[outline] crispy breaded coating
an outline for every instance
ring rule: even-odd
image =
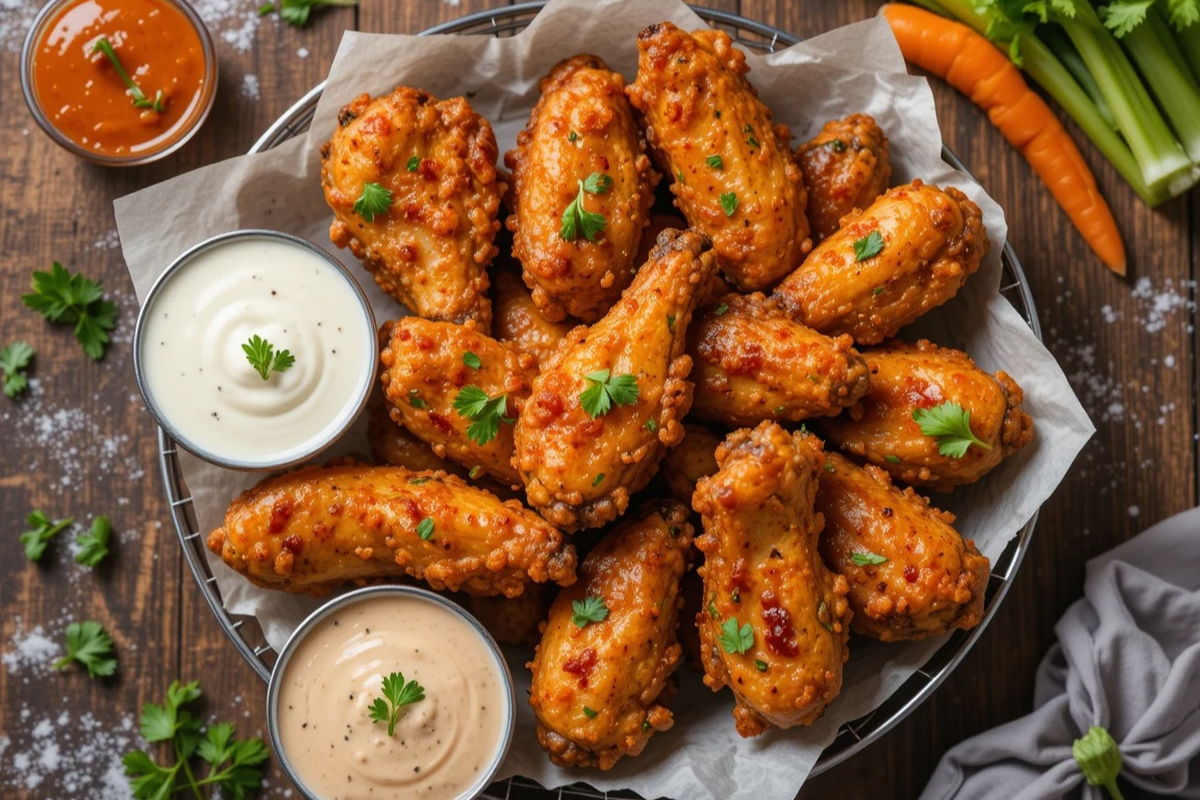
[[[505,223],[513,233],[513,254],[522,264],[524,281],[532,290],[534,303],[546,318],[555,322],[569,315],[591,324],[605,314],[631,282],[637,266],[636,256],[653,198],[653,189],[659,178],[645,152],[645,143],[624,93],[625,80],[596,56],[583,54],[558,63],[540,83],[541,97],[532,111],[526,128],[518,134],[516,149],[506,153],[505,164],[512,170],[514,211]],[[606,176],[612,184],[601,192],[582,192],[583,210],[604,217],[604,228],[591,240],[579,229],[571,241],[563,238],[563,215],[581,193],[581,183],[594,174]]]
[[[930,507],[929,502],[909,488],[902,491],[892,485],[886,473],[873,466],[861,468],[836,453],[828,453],[826,467],[820,471],[816,507],[825,517],[825,529],[820,538],[820,552],[829,568],[842,574],[849,583],[848,601],[853,612],[851,627],[855,632],[885,641],[917,640],[946,633],[956,628],[970,629],[981,621],[990,565],[970,540],[964,540],[952,526],[954,516]]]
[[[505,502],[446,473],[349,463],[323,467],[308,467],[264,480],[231,503],[222,526],[208,535],[207,544],[227,565],[258,586],[298,593],[322,594],[349,581],[360,582],[406,576],[425,581],[435,589],[461,590],[471,594],[519,595],[528,582],[573,583],[577,556],[560,532],[515,501]]]
[[[547,584],[529,584],[518,597],[512,598],[501,596],[476,596],[468,598],[465,606],[500,644],[535,647],[541,640],[540,626],[545,621],[555,594]]]
[[[746,295],[729,295],[698,312],[688,335],[688,353],[694,362],[691,378],[695,386],[692,413],[698,417],[733,427],[752,426],[764,420],[799,421],[813,417],[837,415],[867,391],[868,368],[847,335],[831,339],[795,321],[762,294]]]
[[[729,685],[738,701],[734,713],[738,733],[749,738],[772,728],[812,724],[840,691],[849,633],[846,579],[826,568],[816,548],[823,521],[813,506],[824,455],[819,439],[809,433],[790,434],[776,423],[765,422],[755,428],[732,432],[716,453],[720,471],[698,483],[692,506],[703,516],[704,532],[695,542],[706,558],[699,570],[704,580],[704,609],[698,615],[706,684],[715,691]]]
[[[403,86],[377,99],[362,94],[339,112],[337,130],[321,150],[323,191],[335,217],[330,229],[330,240],[339,247],[348,247],[363,262],[381,288],[420,317],[451,322],[474,320],[484,333],[489,329],[491,315],[486,268],[493,256],[500,197],[503,191],[496,168],[498,149],[490,124],[461,97],[439,101],[426,92]],[[391,203],[382,214],[362,214],[354,208],[369,183],[391,192]]]
[[[716,452],[724,438],[705,426],[689,420],[684,422],[685,435],[678,445],[668,450],[663,460],[661,473],[666,482],[672,497],[690,507],[697,482],[702,478],[713,474],[717,471]]]
[[[537,308],[528,289],[517,274],[505,265],[493,265],[491,272],[493,307],[493,333],[495,338],[535,357],[539,364],[545,361],[570,330],[579,323],[570,319],[554,322],[547,320]]]
[[[590,327],[576,328],[559,346],[534,381],[532,394],[520,411],[515,431],[516,461],[530,505],[566,532],[600,526],[625,512],[631,494],[644,487],[655,473],[663,453],[683,437],[682,419],[691,405],[691,385],[687,380],[692,361],[684,353],[686,334],[698,293],[715,271],[715,259],[706,236],[693,231],[665,231],[647,263],[608,315]],[[581,399],[584,392],[600,393],[604,379],[630,381],[636,385],[636,398],[629,404],[613,403],[607,413],[589,415]]]
[[[790,133],[785,125],[776,125],[745,76],[749,70],[743,54],[724,31],[706,29],[690,34],[667,22],[646,27],[638,36],[639,61],[637,77],[627,90],[631,103],[644,115],[647,138],[663,171],[674,179],[671,189],[677,206],[691,225],[711,237],[725,275],[742,291],[768,290],[798,267],[811,246],[803,178],[790,149]]]
[[[372,456],[377,464],[404,467],[415,471],[428,470],[440,470],[465,478],[468,471],[459,465],[436,454],[430,444],[418,438],[401,425],[391,419],[382,386],[373,391],[367,409],[367,437]]]
[[[870,115],[855,113],[844,118],[826,122],[817,136],[797,148],[796,155],[808,194],[807,214],[814,243],[819,243],[839,228],[841,219],[856,209],[865,209],[887,189],[891,174],[888,140],[879,126]]]
[[[966,353],[922,340],[912,345],[897,340],[863,352],[871,373],[869,390],[849,412],[822,425],[829,438],[844,451],[864,459],[906,483],[947,492],[954,486],[974,482],[1033,439],[1033,421],[1022,408],[1023,391],[1003,370],[993,376],[978,367]],[[924,435],[913,415],[920,409],[931,409],[949,403],[960,405],[969,415],[970,432],[984,445],[971,444],[961,457],[940,454],[938,438]]]
[[[681,659],[676,630],[681,602],[679,585],[689,563],[693,530],[684,506],[666,499],[646,506],[608,533],[580,565],[577,583],[557,595],[531,667],[530,703],[537,719],[537,738],[553,762],[562,766],[611,768],[622,756],[639,754],[655,732],[669,729],[675,721],[665,703],[672,689],[668,681]],[[576,615],[585,603],[605,611],[589,615],[594,622]]]

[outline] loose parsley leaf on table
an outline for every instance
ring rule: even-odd
[[[117,659],[111,656],[113,649],[113,640],[98,621],[87,621],[82,623],[71,623],[65,630],[66,656],[55,662],[54,667],[61,670],[71,663],[76,661],[85,667],[91,677],[106,677],[114,674],[117,664]]]
[[[591,622],[600,622],[607,618],[609,611],[602,597],[590,595],[581,600],[572,600],[572,621],[579,628],[584,628]]]
[[[40,560],[51,538],[73,523],[74,519],[69,517],[59,521],[53,522],[41,510],[36,510],[27,515],[26,524],[31,528],[20,535],[20,539],[28,559],[35,562]]]
[[[469,385],[461,390],[455,398],[452,407],[462,416],[472,422],[467,431],[467,437],[482,447],[497,437],[499,429],[499,423],[514,424],[515,418],[506,417],[507,403],[507,395],[503,393],[495,397],[489,397],[479,386]]]
[[[751,625],[747,622],[739,628],[736,618],[731,617],[725,620],[722,626],[722,633],[717,637],[725,652],[743,654],[753,647],[754,637]]]
[[[371,719],[376,722],[388,722],[388,737],[394,736],[395,725],[399,718],[401,709],[405,706],[425,699],[424,690],[415,680],[405,681],[403,673],[393,672],[382,679],[382,689],[384,697],[377,697],[369,709]]]
[[[353,211],[368,222],[373,222],[376,216],[385,214],[389,209],[393,199],[393,192],[377,183],[366,182],[360,195],[353,205]]]
[[[84,533],[77,537],[76,542],[80,549],[75,556],[76,563],[93,568],[109,553],[108,546],[111,536],[111,521],[105,516],[101,515],[95,518],[92,524],[90,532]]]
[[[242,348],[251,366],[257,371],[264,381],[268,380],[271,372],[282,372],[294,365],[295,359],[288,349],[284,349],[276,352],[273,345],[255,333],[247,343],[242,344]]]
[[[970,426],[970,413],[959,404],[951,402],[947,402],[932,408],[914,410],[912,417],[917,423],[923,435],[936,438],[940,454],[954,458],[961,458],[972,444],[986,450],[991,450],[991,446],[977,438],[972,432]]]
[[[614,405],[632,405],[637,401],[639,390],[635,376],[628,374],[612,377],[609,368],[587,373],[584,377],[590,384],[579,396],[582,407],[590,417],[595,418],[608,413]]]
[[[258,11],[259,16],[263,16],[278,8],[281,19],[298,28],[308,23],[312,7],[324,6],[356,6],[356,0],[279,0],[279,2],[266,2],[259,6]]]
[[[607,192],[613,184],[612,178],[606,174],[593,172],[585,179],[577,182],[579,189],[576,197],[564,211],[561,220],[560,237],[566,241],[575,241],[581,234],[588,242],[594,242],[600,233],[605,229],[606,221],[604,215],[586,211],[583,206],[584,194],[602,194]]]
[[[110,340],[107,332],[115,328],[117,308],[114,303],[104,300],[100,283],[77,275],[72,276],[59,262],[53,262],[49,272],[32,272],[32,292],[22,296],[23,304],[40,313],[50,322],[75,324],[75,336],[88,356],[95,360],[101,359]]]
[[[35,354],[34,349],[24,341],[16,341],[0,350],[0,370],[4,372],[3,385],[3,391],[6,397],[12,398],[26,389],[28,384],[27,377],[23,372],[30,364]]]

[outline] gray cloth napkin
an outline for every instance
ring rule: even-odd
[[[1087,784],[1072,756],[1072,743],[1094,725],[1106,728],[1118,744],[1124,763],[1119,780],[1155,794],[1200,799],[1200,507],[1168,519],[1114,549],[1088,562],[1084,598],[1072,605],[1055,626],[1058,639],[1038,668],[1033,713],[964,741],[945,754],[920,799],[1025,800],[1063,797],[1082,785],[1084,798],[1098,800],[1106,795]]]

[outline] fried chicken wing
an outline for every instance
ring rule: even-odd
[[[537,738],[553,762],[562,766],[611,768],[622,756],[639,754],[655,732],[670,729],[674,720],[665,703],[671,688],[666,682],[679,664],[681,651],[676,632],[680,600],[680,582],[688,566],[693,531],[684,506],[669,500],[650,505],[609,532],[579,566],[578,581],[555,600],[533,662],[530,702],[537,720]]]
[[[540,625],[545,621],[554,596],[547,584],[529,584],[519,597],[511,598],[500,596],[480,596],[470,597],[466,604],[470,612],[492,635],[501,644],[535,647],[541,639]]]
[[[688,334],[688,354],[693,358],[693,415],[732,427],[752,426],[765,419],[798,421],[818,416],[834,416],[853,403],[867,391],[868,369],[848,336],[830,338],[794,321],[764,295],[731,295],[698,312]]]
[[[815,248],[802,265],[777,287],[773,296],[797,321],[828,335],[848,334],[860,345],[875,344],[893,336],[903,326],[953,297],[969,275],[977,270],[990,245],[979,208],[954,186],[942,189],[915,181],[888,191]],[[876,244],[882,248],[874,255],[865,255]]]
[[[322,148],[322,183],[327,202],[336,215],[329,236],[336,246],[349,248],[372,274],[382,289],[421,317],[459,323],[472,319],[486,333],[491,317],[486,267],[494,255],[500,197],[504,190],[495,167],[498,149],[491,126],[460,97],[439,101],[424,91],[400,86],[391,93],[374,99],[364,93],[339,111],[337,131]],[[371,184],[390,193],[390,202],[383,211],[364,210],[359,202]]]
[[[428,443],[418,438],[401,425],[393,421],[389,415],[389,407],[383,396],[383,391],[381,386],[377,393],[373,392],[367,408],[367,436],[372,456],[378,464],[403,467],[413,470],[441,470],[465,478],[468,472],[457,464],[437,455]]]
[[[639,62],[636,80],[627,91],[631,102],[644,116],[647,138],[663,170],[675,179],[671,187],[676,204],[691,225],[711,237],[725,275],[742,291],[766,290],[797,268],[811,247],[802,174],[789,148],[791,136],[786,126],[773,124],[771,113],[760,101],[745,75],[749,70],[743,53],[734,47],[727,33],[712,28],[689,34],[666,22],[646,27],[638,36]]]
[[[589,328],[580,327],[567,336],[534,381],[532,395],[522,408],[515,429],[516,461],[531,505],[560,528],[570,531],[602,525],[625,512],[631,494],[645,486],[653,476],[665,449],[678,443],[684,432],[680,421],[691,405],[691,385],[687,380],[692,361],[684,354],[686,334],[697,296],[716,268],[708,240],[698,232],[665,231],[647,263],[608,315]]]
[[[878,466],[902,482],[947,491],[956,485],[974,482],[1032,439],[1033,422],[1021,407],[1024,392],[1003,370],[993,376],[978,367],[966,353],[922,340],[913,345],[894,340],[864,353],[871,372],[870,389],[847,414],[826,422],[822,429],[845,451]],[[972,444],[960,458],[941,454],[938,438],[924,435],[913,415],[921,409],[929,409],[949,403],[957,404],[967,412],[970,431],[983,445]],[[694,405],[699,405],[699,386]]]
[[[853,612],[851,627],[855,632],[885,641],[916,640],[943,634],[955,628],[970,629],[981,621],[990,565],[970,540],[965,540],[952,528],[953,515],[931,508],[928,501],[909,488],[902,491],[892,485],[886,473],[872,466],[861,468],[836,453],[828,453],[826,467],[820,472],[816,508],[825,518],[825,529],[820,538],[820,552],[829,568],[842,574],[849,583],[848,601]]]
[[[493,333],[496,339],[510,344],[519,350],[533,355],[540,364],[546,360],[558,344],[577,323],[569,319],[556,322],[549,321],[538,310],[528,289],[517,275],[504,266],[491,270],[493,298]]]
[[[476,331],[471,327],[407,317],[382,325],[381,378],[392,419],[432,446],[435,453],[470,469],[477,468],[507,485],[520,485],[520,479],[512,464],[513,444],[512,424],[504,421],[514,419],[529,395],[537,367],[535,358]],[[468,409],[456,408],[473,394],[483,396],[482,401],[497,402],[504,395],[504,408],[481,408],[477,414]]]
[[[556,529],[515,501],[505,502],[448,474],[350,463],[324,467],[309,467],[266,479],[234,500],[226,514],[223,526],[210,533],[206,544],[228,565],[256,585],[298,593],[322,594],[348,581],[365,581],[406,576],[426,581],[435,589],[461,590],[471,594],[519,595],[529,581],[572,584],[576,565],[575,551]]]
[[[819,243],[838,229],[841,219],[856,209],[865,209],[887,189],[891,174],[888,139],[873,118],[865,114],[851,114],[847,118],[828,121],[815,137],[798,148],[796,154],[808,195],[807,212],[814,243]]]
[[[692,505],[703,516],[704,532],[696,544],[706,557],[703,567],[705,610],[698,615],[706,684],[715,691],[729,685],[738,701],[734,713],[738,732],[744,737],[756,736],[771,728],[812,724],[840,691],[850,629],[846,579],[827,569],[816,550],[823,517],[813,510],[818,478],[824,458],[820,441],[809,433],[790,434],[776,423],[767,422],[732,433],[717,451],[718,473],[699,482]]]
[[[663,461],[661,472],[673,497],[690,507],[697,482],[702,478],[717,472],[716,451],[724,439],[705,426],[689,421],[684,423],[685,435],[679,444],[667,451]]]
[[[513,172],[515,210],[505,224],[514,234],[513,252],[523,266],[523,278],[533,291],[533,300],[546,319],[557,321],[569,315],[590,323],[604,315],[631,281],[639,262],[635,260],[658,178],[645,151],[645,144],[624,91],[625,80],[595,55],[578,55],[557,64],[540,83],[541,97],[532,111],[526,128],[517,137],[517,148],[505,154],[505,163]],[[603,230],[590,235],[580,228],[565,236],[564,215],[578,201],[586,212],[603,216]],[[600,191],[585,191],[583,183],[592,174],[604,175],[612,183]]]

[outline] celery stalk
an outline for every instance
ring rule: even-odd
[[[1173,35],[1187,63],[1190,67],[1195,80],[1200,81],[1200,23],[1195,23],[1180,30],[1174,30]]]
[[[1056,57],[1085,92],[1107,124],[1116,132],[1116,123],[1100,88],[1082,60],[1070,40],[1058,26],[1044,25],[1035,30],[1037,37],[1048,47],[1050,52]]]
[[[1121,40],[1126,50],[1136,63],[1150,90],[1191,160],[1200,164],[1200,90],[1195,83],[1171,34],[1168,24],[1155,7],[1151,5],[1143,23],[1132,28]]]

